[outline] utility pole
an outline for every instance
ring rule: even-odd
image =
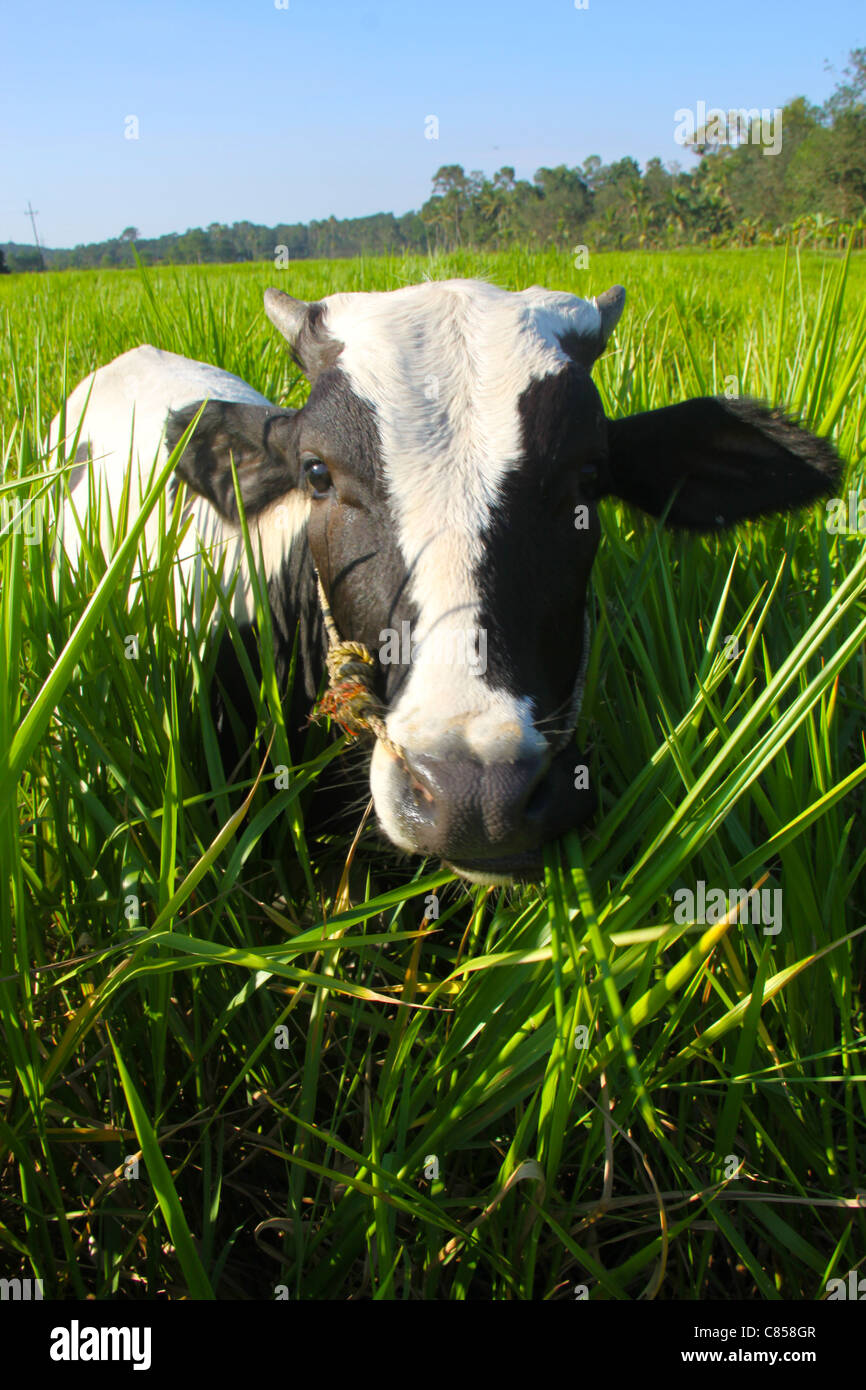
[[[36,223],[37,212],[32,209],[32,203],[28,199],[28,207],[25,211],[25,215],[29,216],[33,231],[34,240],[39,256],[41,269],[45,270],[45,264],[43,250],[39,241]]]

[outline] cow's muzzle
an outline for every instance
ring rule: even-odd
[[[585,821],[596,807],[593,791],[575,785],[576,748],[571,747],[552,761],[547,751],[508,762],[483,763],[479,761],[407,753],[399,772],[394,768],[390,803],[403,839],[411,843],[416,853],[440,856],[456,870],[477,881],[538,877],[543,870],[542,845]]]

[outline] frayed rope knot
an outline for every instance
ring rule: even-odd
[[[330,686],[312,712],[314,718],[329,717],[349,736],[355,739],[370,733],[401,761],[404,757],[403,751],[387,734],[383,708],[374,690],[376,661],[365,644],[340,639],[320,578],[317,573],[318,594],[329,643],[326,658]]]

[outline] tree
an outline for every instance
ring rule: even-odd
[[[592,198],[579,170],[560,165],[552,168],[543,167],[537,170],[533,178],[540,194],[536,223],[538,238],[544,242],[562,245],[579,237],[582,224],[586,221],[592,206]]]
[[[440,166],[433,179],[433,194],[421,211],[422,218],[434,231],[438,245],[448,249],[454,245],[463,245],[463,223],[469,207],[470,181],[461,165]]]
[[[866,103],[866,46],[849,51],[849,63],[842,71],[848,82],[840,82],[825,104],[824,109],[831,118],[850,110],[864,107]]]
[[[431,195],[418,212],[386,213],[340,220],[332,216],[316,221],[267,227],[247,222],[210,225],[143,241],[133,225],[106,242],[45,252],[51,268],[130,265],[133,241],[144,264],[268,260],[284,245],[292,261],[312,257],[450,250],[456,247],[546,246],[563,252],[579,242],[598,248],[656,247],[689,244],[762,246],[795,237],[823,251],[866,244],[866,48],[854,49],[832,95],[819,107],[799,95],[782,109],[782,140],[768,156],[765,130],[753,122],[732,146],[724,132],[709,130],[690,172],[652,157],[643,169],[629,156],[605,165],[597,154],[586,156],[581,164],[538,168],[532,181],[517,178],[514,167],[505,165],[491,175],[456,164],[441,166],[434,175]],[[6,242],[6,258],[12,271],[42,269],[40,251]]]

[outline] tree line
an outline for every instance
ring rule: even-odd
[[[489,175],[454,164],[441,167],[434,176],[431,195],[419,211],[263,227],[246,221],[143,239],[129,226],[115,239],[65,250],[48,250],[7,243],[2,247],[10,270],[132,266],[135,250],[145,264],[267,261],[452,250],[460,248],[501,249],[516,245],[528,248],[660,249],[691,245],[744,246],[777,243],[791,238],[824,249],[866,243],[866,48],[855,49],[830,98],[820,107],[799,96],[772,116],[772,148],[767,113],[710,113],[690,131],[688,148],[698,159],[691,170],[653,157],[643,169],[631,156],[606,164],[594,154],[577,165],[538,169],[532,180],[519,179],[508,165]]]

